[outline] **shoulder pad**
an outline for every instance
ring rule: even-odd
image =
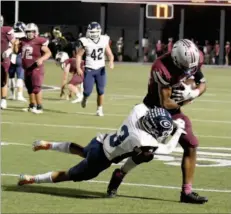
[[[79,39],[79,44],[80,42],[79,46],[80,44],[79,48],[80,47],[82,46],[83,48],[87,46],[88,40],[86,37],[83,37]]]

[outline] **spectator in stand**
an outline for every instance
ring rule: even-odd
[[[170,52],[172,51],[173,43],[173,38],[169,38],[168,40],[167,51]]]
[[[205,64],[211,64],[211,52],[212,50],[211,45],[210,45],[208,40],[205,40],[205,46],[203,48],[204,56],[204,60]]]
[[[214,61],[217,66],[219,63],[219,56],[220,48],[219,41],[217,40],[215,41],[214,50],[214,58],[215,60]]]
[[[225,65],[229,65],[230,51],[230,42],[228,41],[226,42],[225,51]]]
[[[148,61],[149,47],[149,41],[147,35],[142,39],[143,56],[143,61],[146,62]]]
[[[123,37],[120,37],[117,42],[116,44],[117,52],[117,58],[119,62],[122,62],[123,60],[123,52],[124,46]]]
[[[162,40],[158,40],[158,42],[156,44],[156,51],[157,57],[161,56],[163,53],[163,45],[161,41]]]

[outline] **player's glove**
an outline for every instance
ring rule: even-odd
[[[176,103],[178,103],[186,100],[190,100],[194,99],[199,96],[199,92],[200,93],[198,89],[195,89],[193,90],[190,85],[185,85],[187,84],[183,83],[182,84],[184,88],[183,90],[173,90],[173,93],[172,94]]]
[[[8,48],[7,50],[2,53],[2,57],[3,59],[8,58],[10,57],[13,51],[12,52],[12,48]]]
[[[187,133],[185,130],[185,124],[184,120],[180,119],[176,119],[178,120],[173,120],[174,127],[178,130],[176,131],[179,131],[184,134],[188,134]]]

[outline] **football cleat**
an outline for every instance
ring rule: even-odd
[[[49,150],[51,148],[51,144],[46,141],[40,140],[38,140],[34,142],[32,147],[33,151],[45,150]]]
[[[85,108],[87,103],[87,98],[85,97],[83,97],[81,104],[82,108]]]
[[[83,96],[80,96],[78,97],[70,103],[74,103],[72,104],[77,103],[82,102],[83,98]]]
[[[96,115],[99,116],[104,116],[104,114],[102,110],[98,109],[96,112]]]
[[[43,110],[41,109],[36,109],[31,113],[38,114],[42,114],[43,112]]]
[[[6,109],[7,107],[7,103],[6,99],[2,99],[1,102],[1,109]]]
[[[200,195],[194,192],[189,193],[191,194],[186,194],[182,192],[181,193],[180,202],[185,203],[199,204],[203,204],[207,202],[208,202],[208,201],[207,197],[199,196]]]
[[[19,178],[18,185],[21,186],[27,184],[31,184],[35,183],[35,177],[30,175],[20,175]]]
[[[107,196],[111,198],[116,197],[117,193],[117,190],[120,185],[122,182],[124,177],[124,173],[120,170],[122,169],[115,169],[113,173],[110,181],[108,187],[107,192]]]
[[[32,112],[33,113],[37,110],[36,107],[30,108],[32,107],[26,107],[28,108],[23,108],[22,111],[27,112]]]
[[[8,100],[15,100],[16,98],[15,93],[14,95],[10,95],[8,98]]]
[[[18,96],[17,99],[18,101],[27,102],[27,100],[22,96]]]

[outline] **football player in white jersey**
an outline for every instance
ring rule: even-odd
[[[100,134],[92,139],[90,143],[85,147],[69,142],[59,142],[37,141],[33,144],[33,151],[46,150],[52,150],[77,155],[84,158],[81,162],[68,170],[64,171],[55,171],[32,176],[30,175],[20,175],[18,185],[21,185],[37,183],[54,183],[68,181],[80,181],[93,179],[100,173],[111,166],[112,163],[117,163],[128,157],[131,165],[136,165],[145,162],[150,162],[153,158],[154,154],[166,154],[171,153],[176,146],[179,138],[184,132],[184,122],[179,120],[174,123],[169,113],[165,109],[156,107],[149,110],[143,103],[135,106],[127,118],[125,119],[120,128],[112,133],[104,134]],[[165,144],[162,143],[164,139],[169,137],[173,130],[173,124],[176,124],[176,132],[169,141]]]
[[[11,64],[9,70],[9,85],[11,94],[9,98],[10,99],[15,100],[16,98],[16,90],[15,90],[17,87],[17,100],[25,102],[27,102],[27,100],[23,97],[24,77],[24,70],[22,67],[22,63],[21,54],[17,54],[13,53],[11,55]],[[19,21],[15,23],[13,28],[14,30],[14,35],[17,40],[19,40],[26,37],[25,30],[26,26],[25,23]],[[17,81],[15,83],[15,73],[17,77]]]
[[[88,98],[92,92],[94,84],[96,82],[97,98],[97,110],[96,114],[99,116],[103,116],[103,106],[104,90],[106,83],[105,57],[105,53],[107,54],[109,61],[109,66],[112,70],[114,67],[114,57],[112,53],[111,49],[109,45],[109,37],[106,35],[101,35],[101,27],[98,22],[93,22],[88,25],[87,33],[86,31],[86,37],[79,38],[79,45],[76,56],[77,71],[79,75],[84,76],[84,97],[81,104],[84,109],[86,107],[86,103]],[[81,68],[81,63],[84,53],[86,57],[85,62],[85,72]]]

